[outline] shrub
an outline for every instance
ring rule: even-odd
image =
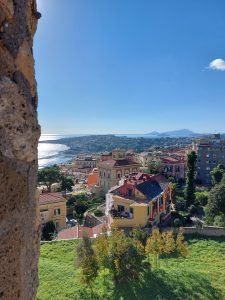
[[[219,215],[218,215],[214,218],[214,222],[213,225],[216,226],[221,227],[225,227],[225,216],[221,214]]]
[[[176,211],[186,211],[186,202],[184,198],[179,196],[177,196],[175,202],[175,207]]]
[[[204,192],[196,192],[195,195],[197,204],[198,203],[203,206],[207,205],[208,201],[208,192],[206,191],[202,191]]]
[[[181,220],[178,218],[176,218],[176,220],[175,218],[173,222],[175,227],[180,227],[181,225]]]
[[[46,223],[43,228],[42,233],[42,239],[48,241],[52,240],[55,232],[55,225],[53,221],[50,221]]]
[[[94,212],[94,215],[98,217],[100,217],[104,215],[102,211],[100,209],[96,209]]]
[[[197,209],[198,210],[196,206],[195,205],[191,205],[188,210],[189,210],[190,213],[193,214],[197,213]]]

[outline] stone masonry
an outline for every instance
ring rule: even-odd
[[[9,300],[20,299],[26,300],[35,299],[38,281],[37,268],[39,249],[39,233],[38,204],[35,197],[37,165],[37,148],[40,130],[37,120],[37,96],[32,47],[37,24],[40,15],[36,8],[36,0],[0,0],[0,298]]]

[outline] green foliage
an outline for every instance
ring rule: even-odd
[[[98,274],[98,266],[96,256],[92,246],[92,242],[90,238],[88,237],[83,237],[83,238],[80,242],[76,248],[77,256],[76,264],[81,270],[81,283],[82,283],[88,286],[91,286]]]
[[[225,215],[221,214],[216,216],[215,215],[213,224],[214,226],[225,227]]]
[[[222,165],[221,164],[217,165],[210,173],[212,178],[212,184],[215,185],[220,183],[222,179],[224,174],[225,174],[225,167]]]
[[[121,231],[113,229],[110,237],[110,242],[109,246],[110,250],[111,270],[115,284],[117,285],[118,283],[125,282],[139,278],[142,269],[141,264],[144,257],[142,253],[139,250],[139,244],[133,243],[132,239],[128,237]]]
[[[210,214],[215,216],[221,213],[225,215],[225,182],[223,179],[220,184],[215,185],[211,191],[210,191],[209,195],[208,206],[207,204],[208,211]]]
[[[55,225],[53,221],[49,221],[43,226],[42,233],[42,239],[48,241],[52,240],[53,237],[55,232]]]
[[[180,227],[182,224],[180,219],[179,218],[175,218],[177,219],[174,219],[173,223],[175,227]]]
[[[67,177],[63,175],[61,177],[60,190],[63,191],[72,191],[72,187],[74,184],[73,180],[69,177]]]
[[[96,209],[94,212],[94,215],[98,217],[100,217],[104,215],[102,211],[100,209]]]
[[[175,183],[175,178],[171,176],[169,178],[168,176],[168,180],[172,183]]]
[[[195,152],[193,150],[192,152],[188,154],[187,161],[187,168],[186,183],[185,194],[185,198],[187,202],[187,207],[188,207],[192,204],[194,204],[195,198],[195,178],[196,166],[197,156]]]
[[[76,202],[74,206],[74,210],[77,215],[81,215],[85,213],[84,212],[88,209],[88,205],[85,203],[79,201],[77,202]]]
[[[147,237],[148,237],[146,232],[145,232],[139,227],[137,227],[133,229],[131,237],[132,235],[133,239],[139,241],[143,246],[144,248],[146,245],[147,241]]]
[[[174,202],[175,202],[175,207],[176,211],[186,211],[186,202],[184,198],[179,196],[177,196]]]
[[[196,206],[192,204],[188,209],[188,210],[190,213],[191,214],[196,214],[198,210]]]
[[[51,186],[53,183],[60,182],[61,177],[59,169],[60,168],[56,165],[52,165],[54,166],[48,167],[43,168],[38,171],[38,183],[41,184],[39,183],[46,185],[49,191],[50,191]]]
[[[163,169],[163,165],[161,161],[162,160],[156,159],[158,160],[154,159],[156,160],[150,160],[148,163],[148,172],[151,174],[156,174],[161,173]]]
[[[207,205],[208,201],[209,193],[208,191],[204,191],[200,192],[196,192],[195,195],[196,203],[198,203],[203,206]]]
[[[161,259],[160,265],[161,269],[154,271],[143,272],[141,277],[137,280],[133,280],[131,284],[119,284],[115,286],[109,273],[100,272],[98,277],[93,286],[93,294],[86,285],[80,283],[80,270],[74,267],[74,261],[76,258],[76,253],[74,249],[78,243],[77,240],[46,243],[42,244],[40,248],[39,271],[39,279],[40,283],[38,289],[37,300],[68,300],[72,299],[81,300],[104,299],[113,300],[113,299],[134,300],[140,299],[144,300],[153,299],[190,299],[209,300],[224,299],[225,291],[225,287],[224,283],[225,273],[224,263],[225,259],[225,238],[195,237],[193,236],[188,239],[188,244],[189,254],[185,258],[172,255]]]
[[[186,241],[185,243],[184,234],[183,236],[183,231],[179,230],[179,231],[176,238],[176,246],[175,248],[179,255],[180,254],[182,256],[187,256],[188,254],[188,246]]]

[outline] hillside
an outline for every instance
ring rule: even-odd
[[[109,277],[104,285],[103,277],[95,283],[94,292],[97,299],[130,299],[144,299],[185,299],[220,300],[225,299],[225,270],[224,266],[225,258],[225,238],[215,238],[193,237],[188,240],[189,246],[189,255],[185,258],[178,258],[161,259],[161,267],[159,271],[146,272],[138,282],[133,282],[129,285],[121,286],[115,289]],[[37,300],[47,300],[52,299],[56,300],[67,299],[93,299],[90,290],[81,285],[79,281],[79,272],[75,267],[74,261],[75,257],[75,248],[78,241],[60,241],[62,242],[49,243],[41,245],[41,253],[39,269],[40,283]]]
[[[191,144],[192,140],[191,138],[172,138],[166,137],[160,138],[128,137],[124,136],[106,135],[88,135],[90,136],[85,136],[65,138],[60,139],[56,140],[51,140],[47,141],[47,142],[53,144],[64,144],[71,148],[65,152],[72,154],[77,154],[82,152],[89,153],[109,151],[116,148],[125,149],[125,150],[132,149],[138,152],[149,150],[148,149],[153,146],[162,147],[176,147],[177,145],[184,146]],[[46,142],[42,140],[40,143]]]

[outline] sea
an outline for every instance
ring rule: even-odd
[[[41,168],[52,165],[56,164],[65,163],[69,162],[74,157],[69,154],[65,153],[65,151],[69,149],[69,147],[65,145],[58,143],[60,144],[54,144],[48,143],[48,141],[53,140],[59,140],[63,138],[73,137],[86,136],[89,134],[79,134],[69,135],[47,134],[42,134],[40,138],[41,143],[39,143],[38,148],[38,162],[39,168]],[[134,137],[132,138],[139,137],[152,138],[156,136],[147,135],[135,134],[119,134],[116,136],[121,136]]]

